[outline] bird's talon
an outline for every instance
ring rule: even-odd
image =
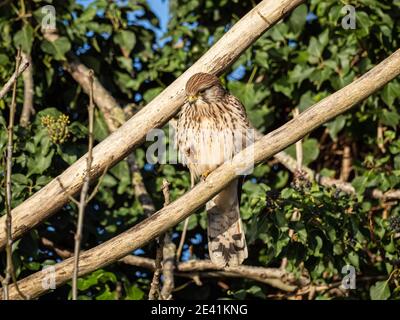
[[[206,179],[211,172],[211,170],[209,170],[205,171],[204,173],[202,173],[201,177],[203,181],[206,180]]]

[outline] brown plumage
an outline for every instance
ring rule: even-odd
[[[186,85],[186,101],[180,113],[177,128],[176,140],[181,162],[188,166],[193,181],[206,176],[211,171],[224,162],[231,159],[238,152],[251,143],[251,136],[252,128],[247,118],[245,110],[239,100],[225,90],[217,77],[206,73],[197,73],[190,78]],[[206,204],[206,210],[208,214],[208,243],[210,259],[220,267],[240,265],[248,255],[245,237],[239,210],[239,202],[237,190],[238,180],[236,179]]]

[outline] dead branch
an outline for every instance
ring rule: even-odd
[[[78,293],[77,283],[79,271],[79,263],[80,251],[85,211],[88,201],[89,196],[88,194],[90,183],[90,173],[92,165],[93,155],[92,157],[93,143],[94,110],[93,81],[93,71],[89,71],[88,75],[90,86],[90,100],[88,108],[89,129],[88,134],[88,147],[87,168],[86,173],[84,177],[83,185],[80,196],[77,229],[75,236],[74,263],[74,268],[72,282],[72,296],[73,300],[77,300],[78,296],[77,291]]]
[[[263,0],[239,21],[200,59],[144,108],[111,135],[96,146],[93,150],[93,162],[90,174],[91,179],[97,178],[107,166],[111,167],[126,156],[144,140],[146,135],[151,129],[161,127],[177,112],[184,102],[184,86],[191,75],[201,71],[216,74],[220,74],[227,68],[255,41],[268,29],[277,22],[286,14],[303,2],[305,0]],[[74,195],[81,189],[86,166],[86,155],[78,160],[58,177],[66,189],[63,190],[56,178],[12,211],[14,222],[13,237],[17,238],[27,231],[33,228],[52,215],[69,200],[68,195]],[[5,234],[1,227],[5,222],[3,216],[0,220],[0,250],[5,244]]]
[[[23,299],[27,298],[21,293],[17,284],[12,256],[13,254],[12,244],[13,246],[12,231],[12,217],[11,213],[12,201],[12,183],[11,179],[12,171],[13,145],[13,134],[15,117],[16,107],[16,100],[17,78],[15,76],[12,86],[12,97],[9,114],[9,122],[7,130],[7,144],[6,167],[6,185],[5,200],[6,218],[5,231],[7,240],[6,249],[6,265],[5,276],[2,282],[4,300],[9,300],[9,285],[12,279],[15,284],[16,290]],[[16,60],[15,75],[20,68],[22,58],[21,57],[21,51],[19,48]]]
[[[317,103],[284,125],[265,136],[238,154],[231,160],[223,164],[208,175],[207,179],[199,183],[191,190],[150,217],[117,236],[83,253],[81,257],[82,264],[79,273],[83,275],[110,264],[120,259],[131,251],[141,247],[153,239],[159,236],[189,216],[237,177],[238,173],[243,172],[264,161],[297,141],[324,123],[345,112],[381,88],[400,74],[400,49],[362,76],[345,87]],[[28,293],[34,298],[48,291],[40,285],[44,276],[41,272],[37,272],[19,281],[22,291]],[[61,285],[71,278],[73,270],[73,259],[70,258],[55,265],[56,269],[55,276],[57,285]],[[10,287],[10,297],[17,298],[14,287]],[[115,133],[110,137],[116,137]]]
[[[95,103],[102,113],[109,131],[111,133],[118,129],[128,118],[127,114],[114,98],[95,76],[94,78],[93,85],[94,99]],[[132,178],[132,183],[134,187],[134,192],[135,196],[141,204],[144,212],[148,216],[156,211],[152,200],[145,187],[141,173],[136,163],[134,154],[132,152],[127,159]],[[64,64],[64,69],[69,72],[74,79],[82,88],[85,93],[89,95],[90,93],[90,84],[87,79],[86,75],[88,74],[89,70],[72,52],[68,52],[68,59]],[[44,37],[49,41],[56,41],[59,37],[55,29],[50,32],[44,32]]]
[[[22,56],[23,60],[28,61],[29,65],[26,70],[23,74],[24,88],[24,101],[22,110],[20,118],[20,125],[25,127],[29,124],[31,115],[35,115],[35,111],[33,103],[34,95],[34,83],[33,76],[32,59],[30,55],[22,52]]]
[[[29,61],[25,60],[23,60],[22,62],[21,60],[19,67],[13,74],[7,82],[0,91],[0,99],[2,99],[12,87],[14,83],[18,78],[26,69],[29,65]]]
[[[303,166],[302,170],[306,175],[308,179],[314,180],[321,185],[327,187],[335,187],[346,193],[351,194],[356,194],[355,190],[351,183],[340,181],[342,180],[322,176],[311,169],[307,167]],[[384,192],[378,189],[366,190],[365,196],[371,197],[375,199],[390,200],[400,200],[400,190],[391,190]],[[273,156],[290,171],[294,173],[296,172],[297,164],[295,159],[294,159],[284,151],[282,151]]]
[[[351,151],[350,146],[346,145],[345,145],[343,149],[342,158],[342,163],[341,167],[340,178],[339,179],[344,182],[348,181],[352,168],[352,164]]]
[[[162,250],[163,254],[163,264],[162,262],[163,269],[164,283],[162,289],[160,293],[160,298],[163,300],[168,300],[172,299],[172,292],[175,286],[174,276],[174,272],[176,260],[176,248],[175,244],[171,241],[170,231],[167,231],[163,238],[163,245]],[[162,189],[164,196],[164,207],[166,207],[170,204],[170,200],[169,183],[165,178],[163,181],[163,189]]]
[[[160,289],[160,283],[159,283],[162,267],[163,256],[164,246],[164,242],[166,241],[168,246],[170,241],[168,232],[166,235],[162,235],[156,239],[157,247],[156,251],[155,268],[152,281],[150,287],[149,300],[154,300],[158,298],[163,298]],[[169,205],[170,201],[169,184],[167,180],[163,179],[162,191],[164,196],[164,207]],[[168,277],[171,275],[168,272],[168,262],[164,260],[164,275]],[[167,282],[170,283],[170,279],[167,279]]]

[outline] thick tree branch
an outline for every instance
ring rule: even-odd
[[[238,172],[243,172],[264,161],[285,148],[294,143],[324,123],[345,112],[381,88],[400,74],[400,49],[364,75],[342,89],[322,100],[279,128],[268,134],[249,147],[239,153],[231,160],[221,165],[210,174],[205,181],[200,182],[188,192],[150,217],[121,234],[98,246],[82,253],[80,275],[86,274],[117,261],[130,252],[145,245],[149,241],[162,234],[189,216],[237,177]],[[19,281],[20,289],[34,298],[48,291],[41,286],[44,275],[40,271]],[[71,278],[73,269],[73,259],[68,259],[55,265],[55,276],[57,285],[63,284]],[[14,287],[10,287],[10,297],[18,298]]]
[[[146,135],[151,129],[161,127],[178,111],[184,101],[184,87],[190,76],[201,71],[219,75],[227,68],[255,41],[268,29],[282,18],[288,12],[303,2],[303,0],[264,0],[239,21],[202,57],[173,83],[115,132],[96,146],[93,150],[93,169],[91,173],[91,179],[99,176],[107,166],[112,166],[125,157],[144,140]],[[49,217],[65,204],[69,200],[69,196],[76,194],[82,186],[85,169],[85,162],[86,156],[83,156],[59,176],[13,210],[13,237],[17,238]],[[4,247],[5,241],[5,235],[3,230],[4,218],[0,218],[0,248]],[[61,188],[59,180],[66,189]]]
[[[128,117],[126,113],[109,92],[100,82],[96,77],[94,77],[93,88],[95,102],[103,115],[107,126],[110,133],[112,133],[125,122]],[[134,192],[135,196],[141,204],[144,212],[148,216],[156,211],[152,200],[145,187],[141,173],[136,163],[134,154],[132,152],[127,158],[127,160],[131,174],[132,184],[134,187]],[[89,70],[79,59],[76,55],[69,51],[68,55],[68,59],[64,64],[65,70],[69,72],[74,79],[82,88],[84,92],[88,95],[90,94],[90,84],[86,76],[88,74]],[[55,29],[52,31],[44,32],[44,37],[49,41],[56,41],[59,37]]]

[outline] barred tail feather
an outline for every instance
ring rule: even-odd
[[[248,254],[244,231],[239,210],[239,204],[237,190],[237,179],[224,189],[206,204],[206,208],[208,216],[208,245],[210,258],[214,264],[222,268],[226,266],[239,266],[247,258]]]

